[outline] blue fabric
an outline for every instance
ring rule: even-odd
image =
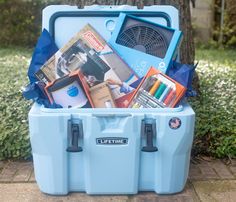
[[[38,103],[43,105],[48,108],[61,108],[61,106],[54,103],[52,105],[50,102],[44,91],[45,84],[43,82],[39,81],[35,75],[35,74],[43,65],[46,61],[58,51],[58,48],[55,43],[53,39],[49,33],[46,29],[44,29],[39,38],[32,56],[31,62],[28,71],[28,77],[30,81],[30,84],[28,84],[22,94],[27,100],[32,100]]]
[[[49,58],[53,55],[58,51],[58,47],[56,45],[53,39],[49,33],[46,29],[44,29],[39,38],[33,54],[32,58],[28,71],[28,76],[31,84],[39,80],[37,78],[35,75],[35,74]]]
[[[58,108],[62,108],[62,106],[58,104],[55,103],[55,102],[51,104],[49,101],[50,100],[43,99],[39,99],[36,101],[39,105],[40,104],[44,105],[45,108],[54,108],[52,109]]]
[[[186,95],[186,97],[192,96],[196,96],[196,92],[192,89],[192,83],[196,67],[197,67],[197,63],[196,65],[182,64],[174,61],[172,64],[172,65],[171,69],[170,67],[167,73],[168,76],[176,81],[182,85],[187,88]]]
[[[38,103],[43,105],[47,108],[62,108],[62,106],[55,103],[53,103],[51,104],[47,96],[44,91],[45,84],[41,81],[36,82],[31,84],[29,84],[25,87],[23,92],[22,93],[24,98],[28,100],[32,100]]]

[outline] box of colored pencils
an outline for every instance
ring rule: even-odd
[[[186,91],[186,88],[174,80],[162,73],[158,70],[152,67],[151,67],[147,74],[143,79],[140,84],[133,96],[132,100],[129,105],[130,108],[158,108],[171,107],[175,107],[184,95]]]

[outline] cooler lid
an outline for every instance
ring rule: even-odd
[[[58,47],[60,48],[68,42],[71,37],[72,37],[82,28],[88,23],[92,25],[101,35],[107,42],[111,35],[116,23],[116,21],[121,11],[122,12],[144,18],[144,19],[170,27],[175,29],[179,29],[179,14],[177,9],[172,6],[162,6],[158,5],[150,6],[146,6],[145,5],[143,9],[139,9],[135,6],[121,5],[123,6],[104,6],[98,5],[86,6],[82,9],[80,9],[76,6],[60,5],[53,5],[46,7],[43,11],[43,16],[42,29],[47,29],[50,33],[54,39]]]

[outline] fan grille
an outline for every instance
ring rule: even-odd
[[[117,38],[116,42],[121,45],[149,54],[160,58],[164,58],[168,48],[169,43],[166,39],[163,33],[158,30],[158,27],[154,27],[157,29],[144,25],[135,25],[122,30],[121,31]]]

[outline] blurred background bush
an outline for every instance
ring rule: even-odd
[[[40,26],[41,10],[45,2],[41,1],[35,1],[7,0],[0,0],[0,8],[1,12],[0,19],[0,25],[1,29],[0,36],[0,46],[26,46],[30,47],[34,46],[40,31]]]
[[[1,12],[0,19],[0,25],[1,29],[0,36],[0,46],[19,46],[34,47],[41,30],[41,18],[42,10],[45,6],[53,4],[59,4],[70,3],[72,4],[77,1],[61,0],[0,0],[0,8]],[[211,45],[218,46],[222,44],[228,47],[236,47],[236,5],[235,0],[195,0],[195,7],[191,6],[193,26],[197,45]],[[94,2],[90,0],[83,3],[88,4]],[[224,7],[222,11],[222,1],[224,1]],[[223,25],[222,22],[222,14],[223,16]],[[167,3],[172,1],[169,0]]]

